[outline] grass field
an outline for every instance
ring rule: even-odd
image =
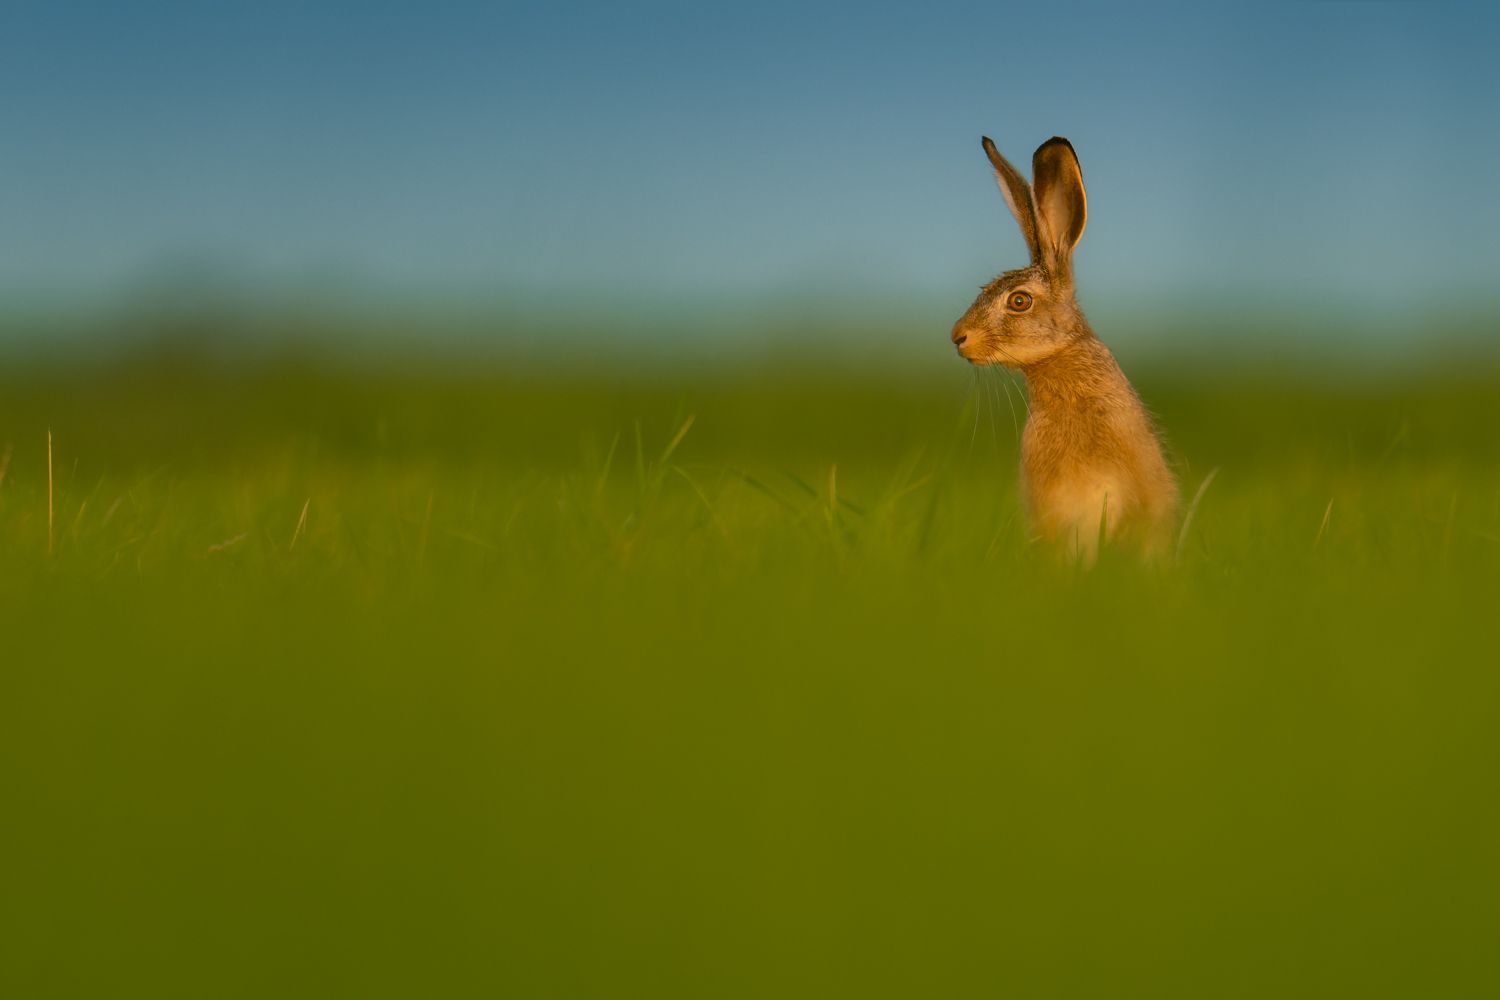
[[[516,371],[331,373],[297,367],[238,374],[159,366],[0,375],[0,783],[5,799],[2,995],[15,997],[648,996],[724,997],[1493,996],[1500,987],[1500,797],[1500,378],[1484,373],[1348,382],[1181,374],[1140,380],[1167,433],[1188,501],[1212,472],[1173,568],[1151,571],[1109,557],[1087,575],[1062,570],[1026,544],[1014,486],[1019,399],[955,364],[952,375],[842,374],[792,367],[632,377]]]

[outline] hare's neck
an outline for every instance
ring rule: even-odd
[[[1055,354],[1024,369],[1031,413],[1058,416],[1093,414],[1102,415],[1102,411],[1113,408],[1108,404],[1132,398],[1134,394],[1112,354],[1090,331]]]

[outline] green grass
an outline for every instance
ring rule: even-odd
[[[1060,569],[1025,543],[1015,490],[1015,424],[998,381],[791,370],[643,377],[285,371],[242,375],[164,368],[9,374],[0,391],[0,661],[0,785],[5,795],[2,996],[519,996],[1491,996],[1500,986],[1500,810],[1493,789],[1500,758],[1500,380],[1479,376],[1352,384],[1180,375],[1141,382],[1170,439],[1188,499],[1212,471],[1176,567],[1154,572],[1111,558],[1086,575]],[[50,546],[46,441],[55,461]]]

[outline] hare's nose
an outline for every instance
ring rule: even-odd
[[[962,325],[958,324],[952,329],[951,336],[955,346],[961,346],[967,341],[967,334],[962,331]]]

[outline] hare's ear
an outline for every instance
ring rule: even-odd
[[[1085,228],[1087,212],[1086,197],[1079,162],[1071,144],[1064,138],[1054,137],[1038,148],[1033,157],[1034,189],[1043,262],[1049,270],[1064,278],[1071,277],[1071,256]]]
[[[1000,189],[1012,214],[1016,218],[1027,244],[1032,264],[1040,263],[1042,259],[1035,206],[1031,189],[1024,177],[1000,154],[992,140],[987,136],[982,138],[982,145],[995,172]]]

